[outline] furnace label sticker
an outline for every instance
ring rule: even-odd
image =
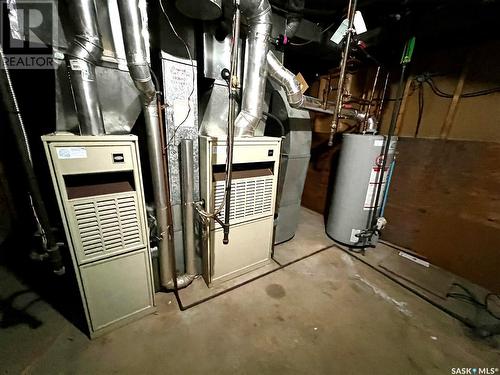
[[[87,158],[87,152],[86,148],[82,147],[57,147],[56,150],[58,158],[59,159],[80,159]]]
[[[70,62],[70,66],[71,70],[78,71],[82,70],[82,68],[80,64],[80,61],[76,59],[72,59],[68,62]]]

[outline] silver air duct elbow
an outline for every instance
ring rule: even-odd
[[[100,135],[105,134],[104,124],[98,95],[95,69],[95,65],[101,58],[103,50],[97,20],[96,8],[93,0],[78,0],[68,2],[70,14],[72,15],[75,32],[74,38],[66,54],[66,61],[72,88],[76,110],[82,135]]]
[[[277,58],[271,50],[267,54],[267,68],[269,76],[285,89],[287,99],[291,107],[298,108],[302,106],[304,100],[299,81],[296,79],[295,75],[285,68],[282,64]]]
[[[246,17],[249,28],[246,42],[243,87],[241,110],[235,121],[235,137],[252,137],[262,117],[267,71],[266,57],[268,52],[268,39],[271,33],[272,25],[272,14],[271,7],[268,0],[241,0],[240,5],[242,15]]]
[[[138,0],[118,0],[120,18],[127,61],[129,72],[137,89],[141,93],[143,105],[147,106],[155,100],[156,91],[151,76],[149,65],[147,61],[147,55],[145,45],[142,36],[142,23],[141,21]]]

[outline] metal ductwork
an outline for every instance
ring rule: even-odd
[[[269,76],[279,84],[283,87],[286,93],[288,102],[292,108],[298,108],[302,106],[303,102],[303,95],[301,90],[301,86],[295,75],[285,68],[271,50],[267,54],[267,68]]]
[[[241,0],[240,5],[242,15],[246,18],[249,28],[246,42],[243,87],[241,110],[235,121],[235,137],[249,137],[253,136],[262,116],[265,88],[267,73],[267,65],[266,61],[268,50],[268,39],[271,33],[272,25],[272,14],[271,7],[268,0]]]
[[[105,134],[103,118],[98,94],[95,69],[95,65],[101,58],[103,49],[99,30],[97,22],[97,17],[95,5],[93,0],[79,0],[75,1],[68,1],[69,11],[73,19],[75,35],[73,40],[66,54],[66,62],[74,98],[75,106],[80,126],[81,135],[100,135]]]
[[[194,279],[194,275],[181,275],[174,280],[175,269],[172,256],[173,250],[173,236],[168,220],[171,214],[169,207],[169,193],[167,171],[164,149],[165,145],[163,140],[158,107],[156,99],[156,89],[152,80],[150,68],[147,59],[146,47],[142,37],[142,25],[138,0],[123,0],[118,2],[119,11],[129,72],[136,87],[140,92],[144,112],[149,160],[150,164],[154,197],[159,245],[160,272],[161,284],[168,289],[181,288],[187,286]]]

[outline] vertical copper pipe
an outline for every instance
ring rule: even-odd
[[[331,146],[333,145],[333,137],[336,132],[341,111],[343,102],[343,91],[345,80],[346,69],[349,53],[352,36],[354,32],[354,18],[357,4],[357,0],[350,0],[348,10],[348,28],[347,32],[346,43],[341,62],[340,69],[337,94],[336,103],[334,110],[333,118],[330,131],[330,135],[328,145]]]

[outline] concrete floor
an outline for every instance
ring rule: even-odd
[[[107,374],[111,373],[130,374],[202,374],[450,374],[453,367],[500,367],[500,351],[494,342],[474,339],[460,323],[337,248],[333,247],[184,312],[180,312],[172,294],[157,294],[158,312],[100,338],[91,341],[77,328],[43,300],[36,301],[25,311],[42,323],[37,329],[21,324],[0,330],[0,373],[7,374]],[[3,267],[0,271],[0,298],[27,288]],[[18,307],[38,298],[32,291],[15,300]],[[296,252],[301,253],[309,251],[303,238],[296,238]],[[305,209],[302,215],[321,224],[321,219]],[[313,222],[315,236],[323,237],[321,227]]]

